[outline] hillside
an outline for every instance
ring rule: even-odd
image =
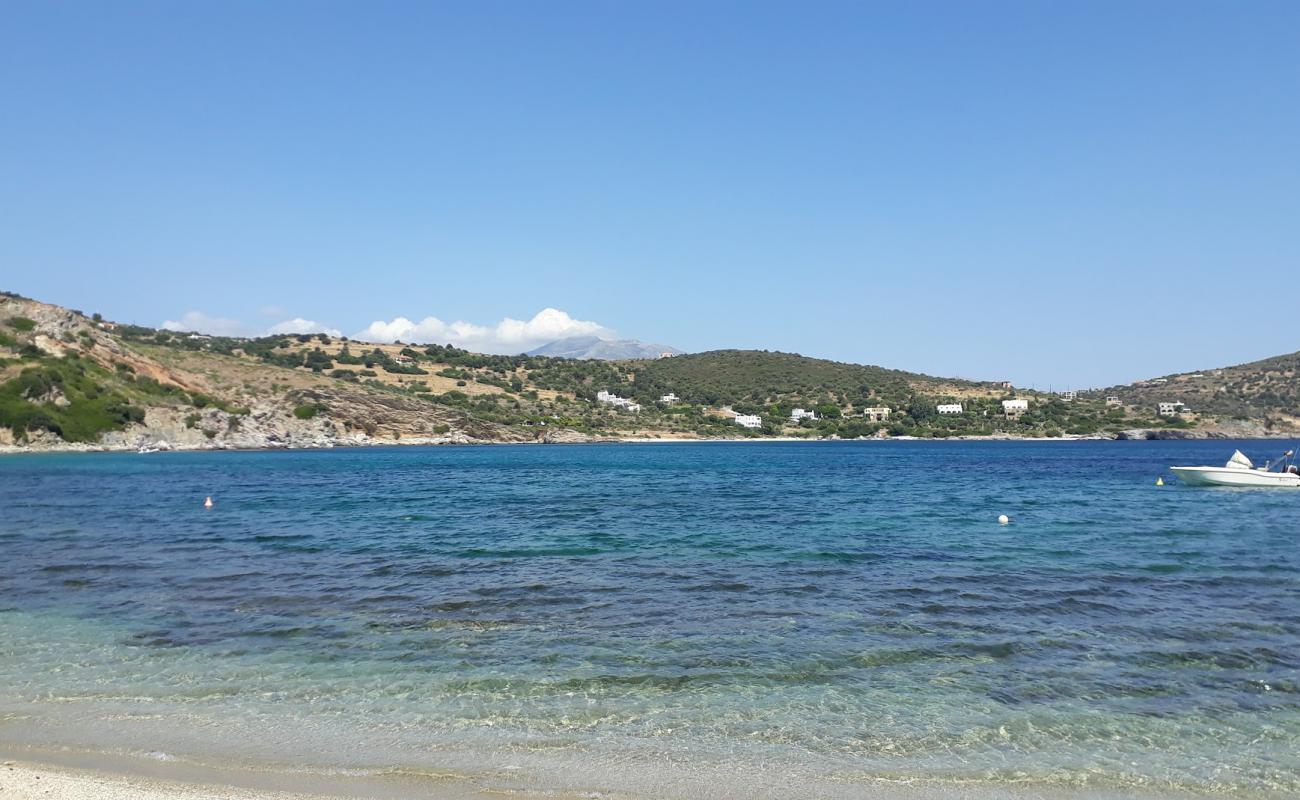
[[[710,404],[729,403],[766,403],[787,399],[833,402],[843,405],[870,406],[888,402],[898,404],[915,393],[950,394],[990,389],[991,385],[945,380],[896,370],[810,358],[790,353],[759,351],[722,350],[653,361],[638,367],[636,388],[647,397],[673,391],[689,402]]]
[[[122,324],[9,294],[0,294],[0,449],[304,447],[400,443],[559,442],[633,438],[972,436],[1112,435],[1129,428],[1153,429],[1172,435],[1198,435],[1235,420],[1206,414],[1157,418],[1152,397],[1181,396],[1193,407],[1210,410],[1199,378],[1124,389],[1125,405],[1103,403],[1101,393],[1073,400],[985,383],[947,379],[873,366],[835,362],[779,352],[725,350],[655,359],[607,361],[521,355],[482,355],[447,346],[375,345],[317,334],[243,339],[167,331]],[[1294,430],[1295,355],[1223,371],[1216,412],[1239,416],[1237,432]],[[1003,413],[1002,399],[1026,399],[1030,408],[1017,416]],[[960,413],[938,414],[939,403],[961,403]],[[759,417],[755,428],[739,427],[736,415]],[[790,418],[796,407],[812,412],[805,420]],[[622,400],[601,402],[602,391]]]
[[[111,325],[59,307],[8,295],[0,296],[0,446],[104,446],[125,449],[162,443],[177,448],[322,446],[419,435],[430,441],[503,441],[532,439],[524,433],[452,406],[425,403],[402,394],[325,378],[310,371],[287,368],[217,352],[198,352],[179,345],[205,341],[158,332],[148,341],[120,333]]]
[[[1125,404],[1152,407],[1161,402],[1182,402],[1194,413],[1226,420],[1252,420],[1261,422],[1267,429],[1282,432],[1300,430],[1300,351],[1239,365],[1186,373],[1172,374],[1104,390],[1103,394],[1118,396]]]

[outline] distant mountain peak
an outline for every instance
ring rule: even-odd
[[[646,343],[635,340],[614,340],[602,339],[596,336],[575,336],[556,340],[527,352],[531,356],[544,356],[582,360],[617,360],[650,359],[658,358],[666,354],[679,355],[682,351],[667,345]]]

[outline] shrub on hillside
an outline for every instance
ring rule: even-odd
[[[306,420],[313,418],[322,412],[327,411],[327,407],[323,404],[317,403],[309,403],[297,406],[293,411],[294,416],[299,419]]]

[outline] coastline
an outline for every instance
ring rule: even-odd
[[[1249,441],[1293,441],[1298,434],[1267,436],[1240,436],[1218,431],[1173,431],[1143,430],[1126,431],[1121,434],[1063,435],[1054,437],[1005,435],[934,437],[899,436],[861,437],[854,439],[780,436],[758,437],[614,437],[578,436],[552,440],[540,439],[525,441],[482,440],[465,437],[445,437],[389,439],[363,439],[351,438],[322,442],[288,443],[277,446],[240,447],[223,444],[176,444],[161,448],[156,452],[266,452],[391,447],[429,447],[452,446],[638,444],[767,443],[884,442],[1042,442],[1195,440],[1217,439]],[[84,453],[138,453],[139,449],[136,445],[116,444],[59,443],[36,446],[0,445],[0,456]]]
[[[652,780],[633,789],[616,785],[629,782],[619,775],[611,784],[582,771],[565,783],[589,783],[593,786],[560,785],[523,773],[411,770],[398,767],[374,770],[303,768],[264,768],[84,752],[23,752],[14,757],[0,748],[0,795],[10,800],[158,800],[401,800],[418,797],[433,800],[499,800],[504,797],[532,800],[781,800],[791,797],[816,797],[830,800],[1120,800],[1134,796],[1130,789],[1050,785],[1014,780],[978,782],[878,777],[823,776],[727,774],[728,770],[690,777],[663,775],[662,782]],[[1237,796],[1154,789],[1142,795],[1153,800],[1190,800],[1196,798]]]

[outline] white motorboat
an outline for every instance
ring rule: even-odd
[[[1280,461],[1278,470],[1271,469],[1271,462],[1262,467],[1258,467],[1238,449],[1223,467],[1199,466],[1174,466],[1170,469],[1188,486],[1275,487],[1300,488],[1300,466],[1290,462],[1294,451],[1287,451]]]

